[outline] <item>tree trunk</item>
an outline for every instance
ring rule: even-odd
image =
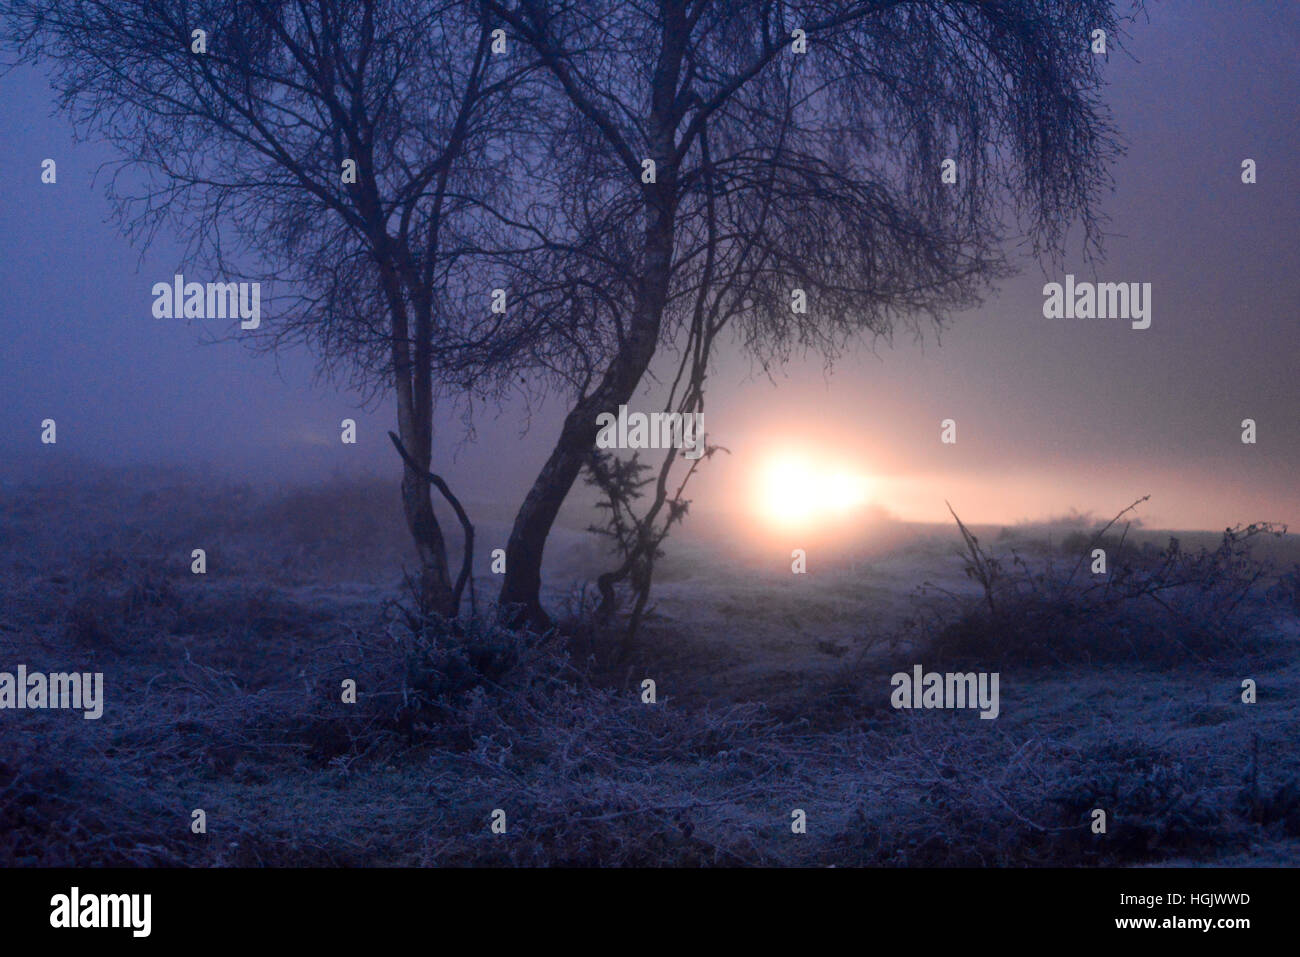
[[[646,222],[643,234],[643,259],[628,332],[594,392],[580,399],[567,416],[558,441],[526,497],[516,517],[506,549],[506,573],[499,599],[500,607],[517,606],[511,625],[528,624],[544,630],[552,623],[540,603],[541,568],[545,544],[558,513],[599,433],[595,418],[602,412],[617,413],[617,407],[630,400],[655,354],[672,274],[678,182],[675,162],[675,132],[681,120],[675,100],[688,30],[684,2],[668,3],[652,85],[651,110],[648,119],[650,155],[656,159],[658,179],[644,191]],[[628,174],[640,175],[634,167]]]
[[[515,628],[525,624],[544,630],[552,623],[540,603],[541,568],[545,543],[559,510],[581,469],[585,456],[593,445],[598,431],[595,425],[596,416],[611,404],[617,407],[618,401],[591,396],[575,406],[566,417],[559,440],[529,491],[516,516],[506,550],[506,571],[499,599],[502,609],[512,605],[510,622]],[[630,388],[623,395],[623,402],[631,392]]]
[[[420,564],[418,600],[422,611],[432,612],[448,618],[455,617],[459,610],[454,602],[445,541],[432,505],[432,489],[426,477],[431,465],[431,407],[427,410],[416,404],[407,380],[399,379],[397,388],[399,433],[403,446],[414,462],[423,472],[419,474],[404,464],[401,492],[405,518],[416,548]]]
[[[518,511],[506,549],[506,570],[498,604],[504,609],[512,605],[510,624],[545,629],[553,623],[540,603],[541,570],[544,548],[556,517],[598,435],[597,416],[603,412],[617,413],[617,407],[630,401],[654,355],[668,293],[673,239],[673,211],[659,210],[646,234],[647,267],[641,283],[629,332],[595,391],[581,399],[566,416],[560,437]]]
[[[429,383],[430,372],[427,353],[417,344],[414,362],[408,342],[408,313],[397,274],[390,261],[380,256],[380,274],[392,311],[394,383],[398,416],[398,431],[403,447],[422,471],[419,475],[404,463],[401,494],[406,522],[413,539],[420,563],[417,598],[422,612],[431,612],[450,618],[458,614],[450,577],[445,541],[432,506],[432,491],[426,476],[430,470],[432,446],[432,401]],[[417,313],[420,341],[428,341],[427,322]],[[387,252],[387,240],[381,236],[376,242],[377,248]]]
[[[450,618],[459,612],[454,606],[445,542],[432,507],[430,485],[423,477],[415,475],[409,468],[404,468],[401,493],[406,522],[415,544],[421,567],[418,582],[419,592],[418,599],[423,609]],[[427,471],[431,456],[426,453],[416,459]]]

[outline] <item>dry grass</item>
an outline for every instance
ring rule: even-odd
[[[657,667],[657,656],[692,662],[700,681],[709,677],[710,656],[686,653],[701,639],[741,644],[748,626],[739,606],[726,633],[669,632],[659,618],[644,643],[616,673],[599,660],[600,634],[576,600],[568,626],[588,643],[503,632],[482,621],[451,629],[410,620],[396,610],[399,552],[369,570],[371,584],[341,577],[304,516],[360,508],[353,490],[269,503],[213,491],[152,499],[108,484],[65,495],[28,489],[5,521],[0,661],[104,672],[108,702],[99,722],[66,712],[7,712],[0,716],[0,863],[27,865],[981,865],[1108,864],[1152,861],[1294,863],[1300,842],[1300,763],[1293,742],[1300,688],[1293,634],[1264,654],[1160,668],[1069,662],[1045,668],[1018,661],[1003,672],[1002,718],[989,722],[964,713],[889,710],[888,675],[900,651],[836,655],[831,679],[812,671],[765,678],[727,700]],[[197,527],[212,543],[221,568],[204,580],[188,574],[188,548]],[[1247,673],[1260,681],[1260,704],[1241,705],[1238,682]],[[647,674],[658,679],[658,703],[642,704],[638,684]],[[1108,809],[1110,833],[1090,834],[1089,811]],[[189,832],[192,809],[207,811],[208,834]],[[339,701],[344,678],[358,682],[358,704]],[[808,834],[791,833],[791,811],[807,812]],[[507,814],[507,834],[488,829],[495,807]],[[48,516],[75,515],[74,534]],[[827,585],[832,607],[842,581]]]

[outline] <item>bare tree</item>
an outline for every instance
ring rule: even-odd
[[[267,282],[274,291],[275,315],[259,345],[272,348],[298,341],[315,349],[327,374],[341,374],[369,397],[389,389],[397,400],[398,450],[406,461],[401,491],[405,516],[419,556],[422,602],[442,615],[456,615],[465,578],[452,585],[444,537],[431,502],[431,465],[433,409],[443,377],[463,388],[490,387],[465,356],[487,354],[497,332],[484,290],[463,260],[479,222],[476,199],[498,189],[511,160],[497,138],[527,112],[513,94],[528,66],[494,48],[493,27],[478,4],[454,0],[282,0],[278,2],[163,0],[3,0],[8,46],[20,62],[52,63],[52,83],[80,129],[107,138],[123,156],[108,190],[129,236],[146,242],[166,226],[187,240],[186,261],[222,277]]]
[[[1098,201],[1119,146],[1100,96],[1102,59],[1089,48],[1093,30],[1104,30],[1115,45],[1120,22],[1109,0],[807,0],[647,0],[641,3],[588,0],[484,0],[486,8],[539,56],[550,84],[568,104],[551,125],[556,146],[546,247],[566,285],[532,302],[547,318],[533,331],[538,367],[548,369],[574,397],[558,439],[516,515],[500,602],[535,624],[549,621],[539,597],[543,548],[558,511],[594,445],[598,416],[631,399],[660,347],[679,348],[701,295],[711,304],[718,332],[727,327],[762,367],[810,349],[833,361],[853,342],[940,323],[951,309],[973,305],[989,282],[1008,271],[1004,250],[1009,238],[1024,238],[1037,253],[1060,253],[1071,226],[1080,226],[1086,249],[1099,250]],[[563,313],[570,319],[561,335],[550,320]],[[943,181],[947,159],[956,182]]]

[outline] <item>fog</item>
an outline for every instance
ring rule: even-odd
[[[754,472],[771,451],[796,447],[851,463],[871,480],[871,504],[905,520],[946,520],[945,498],[974,522],[1042,519],[1076,508],[1109,515],[1148,492],[1147,525],[1213,529],[1251,520],[1300,521],[1295,324],[1300,297],[1300,256],[1294,236],[1300,205],[1297,177],[1300,17],[1293,5],[1234,5],[1230,18],[1212,3],[1155,4],[1149,23],[1135,24],[1126,55],[1112,53],[1110,102],[1130,149],[1114,170],[1106,261],[1094,266],[1073,255],[1058,267],[1024,258],[1022,272],[942,332],[849,354],[829,373],[815,355],[764,375],[729,343],[713,370],[705,423],[709,436],[732,451],[705,466],[693,488],[696,514],[750,523]],[[154,319],[150,287],[185,269],[180,249],[164,233],[146,251],[132,246],[111,221],[103,190],[112,153],[100,142],[74,142],[68,118],[55,114],[46,79],[21,68],[0,79],[0,119],[6,132],[5,186],[0,196],[0,325],[2,329],[0,446],[7,474],[39,475],[52,459],[118,466],[183,465],[220,478],[256,483],[302,482],[335,475],[399,476],[398,461],[385,436],[395,417],[388,401],[360,408],[358,395],[314,377],[314,358],[302,351],[255,357],[207,321]],[[518,407],[483,410],[470,440],[451,412],[441,414],[433,465],[470,502],[517,503],[548,452],[564,408],[553,401],[526,417]],[[1045,319],[1042,287],[1068,273],[1085,280],[1152,284],[1152,326],[1136,331],[1126,321]],[[358,420],[359,443],[341,445],[338,425],[345,416]],[[47,156],[58,160],[58,184],[41,184],[40,163]],[[40,421],[58,421],[58,446],[39,444]],[[1248,156],[1258,163],[1258,183],[1242,184],[1239,164]],[[939,423],[956,419],[958,443],[940,444]],[[1258,444],[1240,442],[1243,418],[1258,422]],[[659,393],[648,386],[639,400],[650,409]]]

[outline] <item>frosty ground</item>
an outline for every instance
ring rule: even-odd
[[[670,540],[656,574],[650,613],[631,647],[591,617],[588,581],[611,564],[576,516],[548,544],[548,604],[561,623],[554,634],[516,636],[483,622],[455,637],[411,630],[401,572],[411,561],[394,482],[340,482],[274,491],[214,485],[195,476],[80,468],[35,482],[6,482],[0,540],[0,669],[103,671],[107,705],[97,722],[66,711],[0,712],[0,863],[24,865],[1095,865],[1300,864],[1300,691],[1294,535],[1258,541],[1257,557],[1274,563],[1220,630],[1171,635],[1130,616],[1088,631],[1066,607],[1039,602],[1033,589],[986,621],[957,527],[878,523],[859,540],[809,553],[808,575],[791,574],[789,550],[755,548],[704,533]],[[889,675],[917,664],[1000,671],[1000,717],[984,722],[973,712],[892,710]],[[1071,561],[1092,528],[971,529],[1011,569],[1013,548],[1029,575]],[[507,510],[477,505],[476,595],[482,613],[496,590],[486,552],[508,534]],[[1146,569],[1169,534],[1143,530],[1123,545],[1148,548]],[[206,548],[208,574],[191,574],[190,551]],[[1217,536],[1182,535],[1182,548],[1213,547]],[[343,680],[357,681],[358,703],[342,703]],[[1244,678],[1258,683],[1257,703],[1242,703]],[[1089,827],[1096,808],[1108,812],[1105,835]],[[206,834],[191,832],[193,810],[206,812]],[[489,829],[493,810],[505,811],[506,834]],[[792,832],[793,810],[806,812],[807,833]],[[657,702],[642,703],[644,679],[655,681]],[[1175,619],[1200,628],[1199,607]]]

